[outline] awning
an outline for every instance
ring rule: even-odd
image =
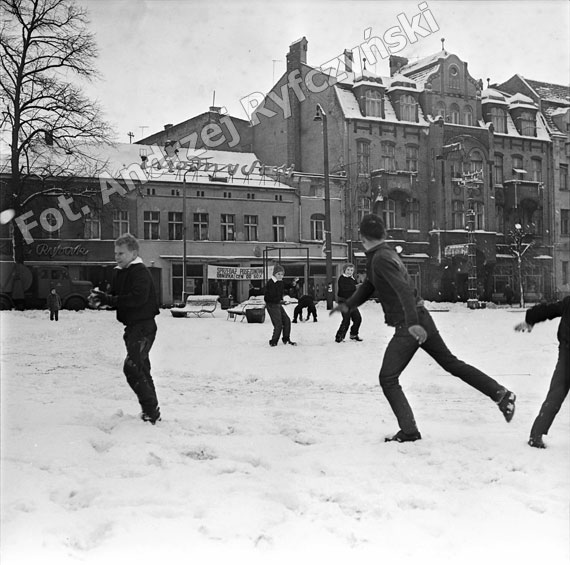
[[[527,174],[527,171],[523,169],[512,168],[513,172],[519,174]]]
[[[458,255],[468,255],[468,244],[455,244],[453,245],[449,245],[445,247],[444,254],[447,257],[452,257]]]
[[[552,256],[548,255],[538,255],[534,257],[534,259],[539,260],[552,260],[553,258]]]

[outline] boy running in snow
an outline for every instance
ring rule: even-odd
[[[561,406],[568,394],[570,387],[570,366],[569,362],[570,352],[570,296],[566,296],[563,300],[548,304],[539,304],[527,310],[524,321],[515,326],[515,331],[530,332],[535,324],[556,318],[561,317],[557,333],[559,344],[559,354],[547,395],[532,426],[528,443],[531,447],[546,448],[542,436],[547,435],[551,425]]]
[[[516,395],[482,372],[458,359],[450,352],[439,333],[432,318],[417,293],[403,263],[397,253],[387,244],[385,227],[381,218],[373,213],[363,216],[360,226],[361,240],[367,256],[367,275],[365,280],[352,296],[332,310],[345,313],[359,306],[374,295],[381,301],[387,325],[395,327],[395,332],[385,351],[379,377],[381,387],[398,421],[401,430],[385,441],[409,442],[422,439],[412,411],[399,382],[399,377],[420,347],[447,371],[478,390],[496,402],[508,423],[512,420],[515,410]]]
[[[282,305],[283,304],[284,286],[283,279],[285,272],[284,268],[280,265],[275,265],[273,271],[272,277],[268,280],[264,296],[267,311],[269,314],[273,327],[273,333],[269,345],[273,347],[278,345],[279,337],[283,334],[282,340],[284,344],[295,345],[297,343],[290,340],[291,324],[291,320]]]
[[[359,329],[362,322],[362,317],[357,307],[342,313],[342,320],[335,337],[337,343],[343,342],[352,320],[352,325],[350,328],[350,339],[356,341],[363,341],[359,336]],[[351,262],[344,265],[342,273],[338,280],[337,287],[337,302],[342,303],[352,296],[356,290],[357,284],[353,276],[355,268]]]
[[[123,368],[128,383],[137,396],[142,410],[141,419],[154,425],[161,417],[156,392],[151,373],[149,354],[156,336],[157,329],[155,317],[159,312],[154,284],[150,272],[138,255],[140,242],[130,234],[124,234],[115,241],[115,258],[117,265],[114,270],[110,293],[97,290],[93,290],[95,304],[107,305],[115,307],[117,320],[125,325],[124,337],[127,353]]]

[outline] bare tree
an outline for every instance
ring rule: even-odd
[[[31,208],[32,203],[41,197],[85,193],[85,184],[82,189],[72,182],[62,183],[61,179],[94,175],[103,165],[94,161],[92,153],[88,148],[98,143],[109,142],[113,133],[103,118],[100,106],[85,96],[80,86],[70,81],[91,81],[98,77],[94,66],[97,50],[93,34],[87,30],[88,19],[86,10],[69,0],[0,0],[0,10],[2,17],[0,35],[0,92],[4,108],[2,115],[2,128],[9,131],[10,161],[7,167],[9,175],[8,185],[1,188],[2,208],[13,208],[17,217]],[[24,261],[24,241],[22,233],[15,227],[13,243],[14,260],[20,263]],[[58,183],[45,181],[58,178]]]

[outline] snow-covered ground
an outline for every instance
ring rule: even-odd
[[[150,357],[164,420],[154,427],[139,420],[137,403],[121,372],[123,356],[122,328],[111,311],[62,312],[58,323],[49,321],[47,311],[1,312],[2,376],[2,565],[37,563],[107,565],[139,563],[270,563],[503,564],[566,564],[570,556],[570,450],[568,401],[563,407],[546,439],[549,449],[539,450],[527,446],[528,431],[546,393],[557,355],[556,321],[537,325],[531,334],[514,333],[513,327],[524,314],[503,309],[469,310],[462,305],[429,305],[450,310],[432,313],[448,345],[458,356],[488,372],[518,394],[516,418],[508,425],[493,402],[444,372],[423,351],[418,353],[402,377],[424,439],[412,444],[383,443],[398,427],[377,383],[380,360],[391,331],[384,323],[380,306],[370,302],[363,306],[362,343],[333,341],[341,316],[330,317],[320,302],[319,321],[294,324],[292,337],[300,346],[268,347],[271,325],[230,322],[219,309],[214,318],[175,319],[165,310],[157,319],[159,331]]]

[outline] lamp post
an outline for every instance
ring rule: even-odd
[[[188,169],[184,172],[183,179],[183,204],[182,211],[183,219],[182,226],[183,248],[182,278],[182,303],[185,303],[186,299],[185,295],[186,285],[186,263],[187,249],[186,245],[187,237],[187,224],[186,187],[186,176],[192,169]]]
[[[314,121],[322,122],[323,132],[324,183],[325,197],[325,224],[324,228],[325,236],[325,250],[326,272],[326,294],[327,310],[332,310],[333,304],[332,258],[331,223],[329,174],[328,139],[327,114],[319,103],[317,106]]]

